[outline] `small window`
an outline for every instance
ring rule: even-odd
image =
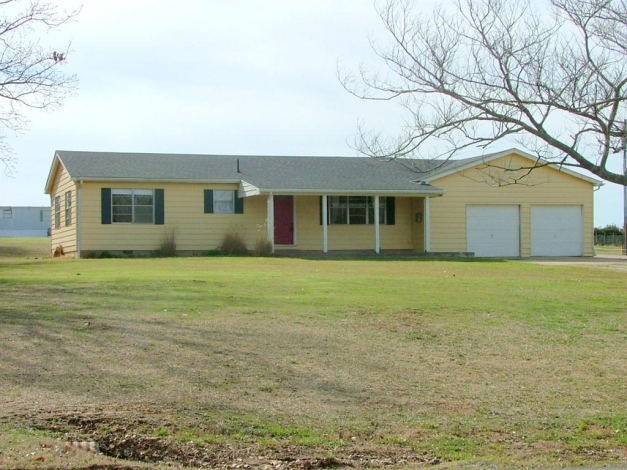
[[[154,191],[150,189],[111,189],[111,199],[112,223],[129,223],[152,224],[154,221]]]
[[[65,226],[70,226],[71,224],[71,210],[72,202],[71,191],[69,191],[65,193]]]
[[[2,212],[2,218],[5,219],[11,219],[12,217],[12,209],[10,208],[4,208]]]
[[[56,196],[54,200],[54,204],[55,224],[55,229],[59,229],[61,225],[60,221],[61,219],[61,209],[60,196]]]
[[[234,197],[235,193],[231,190],[215,190],[213,196],[213,213],[234,213]]]
[[[40,210],[40,222],[43,222],[44,220],[44,211],[42,210]]]

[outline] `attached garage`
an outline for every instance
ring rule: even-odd
[[[531,256],[583,256],[584,235],[582,206],[531,206]]]
[[[474,252],[476,257],[520,257],[520,209],[518,205],[468,205],[466,212],[467,242],[467,251]]]

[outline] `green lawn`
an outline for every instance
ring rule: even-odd
[[[45,240],[12,245],[0,240],[0,468],[89,467],[88,457],[70,458],[45,439],[95,439],[109,455],[121,455],[130,438],[172,450],[205,449],[213,455],[261,456],[292,462],[299,458],[335,459],[346,464],[359,454],[370,467],[391,464],[493,465],[503,467],[627,464],[627,321],[627,272],[588,266],[545,266],[519,261],[373,261],[258,258],[196,258],[83,260],[39,258],[49,250]],[[195,462],[181,458],[173,464]]]
[[[594,249],[596,254],[599,255],[609,254],[614,255],[621,255],[623,251],[623,247],[622,246],[610,245],[595,245]]]

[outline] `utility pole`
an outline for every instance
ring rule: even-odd
[[[623,185],[623,245],[622,254],[627,256],[627,185]],[[622,148],[623,154],[623,175],[627,178],[627,120],[623,120],[623,125]]]

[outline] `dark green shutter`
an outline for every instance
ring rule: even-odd
[[[395,198],[393,197],[386,197],[386,225],[395,225]]]
[[[154,199],[155,207],[155,225],[164,225],[164,189],[154,189],[155,201]]]
[[[101,224],[111,224],[111,188],[101,188]]]
[[[213,213],[213,190],[204,190],[204,213]]]
[[[244,199],[238,197],[238,192],[236,189],[234,192],[234,213],[237,214],[243,214],[244,212]]]
[[[323,223],[323,202],[322,197],[324,196],[320,196],[319,199],[319,222],[321,226]]]

